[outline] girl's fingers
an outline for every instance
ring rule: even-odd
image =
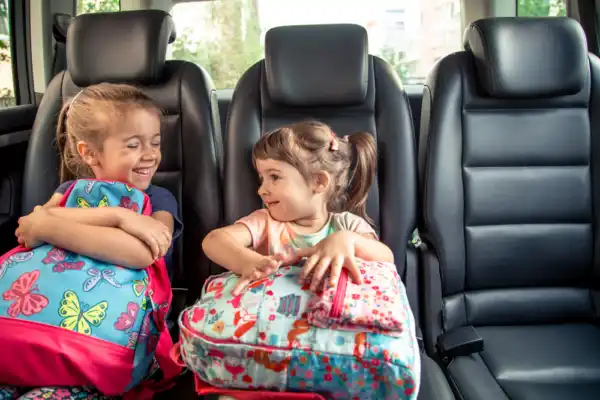
[[[329,284],[332,288],[336,286],[344,264],[344,257],[340,256],[336,256],[338,257],[335,257],[331,264],[330,276],[329,280]]]
[[[301,278],[302,280],[306,280],[311,274],[316,265],[319,260],[319,256],[316,254],[314,254],[308,258],[304,266],[301,274]]]
[[[345,265],[348,270],[349,275],[355,284],[361,284],[363,283],[362,276],[360,272],[360,269],[356,261],[355,257],[347,257],[345,261]]]
[[[157,241],[153,236],[149,236],[151,237],[148,237],[146,242],[150,249],[152,254],[153,259],[156,260],[158,257],[160,249]]]
[[[251,282],[252,280],[248,278],[244,277],[240,277],[237,283],[232,292],[232,295],[235,296],[239,295]]]
[[[315,292],[319,286],[320,287],[323,278],[325,274],[329,268],[331,263],[331,258],[327,257],[320,259],[314,271],[313,276],[311,281],[310,290]]]

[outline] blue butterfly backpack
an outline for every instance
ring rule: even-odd
[[[0,384],[23,386],[92,386],[108,396],[128,394],[137,399],[149,397],[158,386],[144,380],[157,360],[162,372],[164,381],[172,380],[181,370],[169,357],[172,342],[165,320],[172,298],[170,282],[162,259],[144,269],[129,269],[66,251],[45,243],[34,250],[19,246],[0,257],[0,344],[2,348],[0,360]],[[122,183],[93,180],[77,180],[65,194],[60,207],[126,207],[134,212],[150,215],[152,211],[148,196],[142,191]]]

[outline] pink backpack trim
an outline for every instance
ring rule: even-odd
[[[0,329],[0,342],[3,348],[2,358],[14,361],[0,363],[0,374],[2,380],[18,386],[25,386],[29,384],[31,375],[35,373],[38,386],[56,386],[56,376],[69,377],[73,382],[60,382],[67,386],[79,386],[83,382],[100,382],[96,388],[107,395],[117,395],[123,392],[131,380],[133,364],[122,360],[132,360],[134,355],[133,350],[89,336],[44,324],[5,317],[0,317],[2,329]],[[69,357],[56,357],[56,349],[60,347],[57,338],[63,343],[68,340]],[[35,369],[35,365],[41,359],[45,365],[52,365],[52,368]],[[10,341],[19,338],[19,346],[13,346]],[[107,369],[102,365],[111,365],[111,374],[107,376]],[[23,346],[23,338],[29,339],[29,345]],[[72,364],[71,359],[86,360]],[[79,367],[87,363],[86,369]],[[18,348],[21,352],[11,351]]]

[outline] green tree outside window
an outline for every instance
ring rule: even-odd
[[[77,14],[91,13],[106,12],[116,12],[120,11],[120,0],[77,0]]]
[[[517,9],[517,16],[522,17],[545,17],[566,16],[566,0],[518,0]]]
[[[176,40],[173,44],[172,58],[189,61],[201,66],[207,71],[214,81],[216,89],[233,88],[245,70],[264,56],[264,50],[260,40],[261,34],[257,9],[254,0],[215,0],[203,5],[209,8],[208,16],[205,23],[210,29],[215,31],[214,40],[197,38],[193,38],[192,32],[188,30],[178,32]]]

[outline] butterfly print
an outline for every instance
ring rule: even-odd
[[[137,203],[133,202],[132,202],[131,198],[127,196],[122,196],[120,202],[120,207],[126,208],[131,210],[135,212],[139,212],[139,207]]]
[[[81,270],[86,264],[82,261],[78,261],[74,262],[69,260],[72,259],[72,255],[68,252],[62,249],[54,247],[47,253],[46,257],[41,260],[45,264],[56,264],[52,267],[54,272],[61,273],[67,270]]]
[[[85,280],[83,284],[83,290],[87,292],[90,291],[103,282],[106,282],[115,287],[120,289],[121,285],[114,277],[115,273],[113,270],[106,269],[100,270],[96,268],[90,268],[87,272],[91,277]]]
[[[88,194],[90,194],[92,190],[96,183],[96,181],[90,181],[86,184],[85,188],[85,192]]]
[[[80,301],[77,295],[72,291],[66,290],[63,295],[58,313],[63,319],[59,326],[62,328],[88,335],[92,334],[92,326],[98,327],[106,317],[106,312],[108,305],[108,301],[102,301],[91,307]]]
[[[91,208],[92,206],[87,200],[82,197],[77,197],[76,201],[79,208]],[[104,207],[108,207],[109,205],[108,197],[105,194],[98,203],[97,206],[99,208]]]
[[[20,315],[29,316],[41,312],[49,303],[48,298],[35,292],[39,290],[36,282],[40,274],[40,270],[33,270],[35,271],[23,273],[12,283],[11,288],[3,293],[3,299],[9,301],[15,301],[8,307],[8,315],[12,317],[16,317]]]
[[[27,261],[32,258],[34,253],[31,251],[27,251],[25,252],[21,252],[13,254],[4,260],[0,265],[0,279],[3,277],[9,267],[12,267],[18,263]]]
[[[121,313],[117,320],[114,324],[114,329],[126,332],[130,331],[134,324],[136,320],[139,310],[139,306],[133,302],[129,302],[127,306],[127,311]]]

